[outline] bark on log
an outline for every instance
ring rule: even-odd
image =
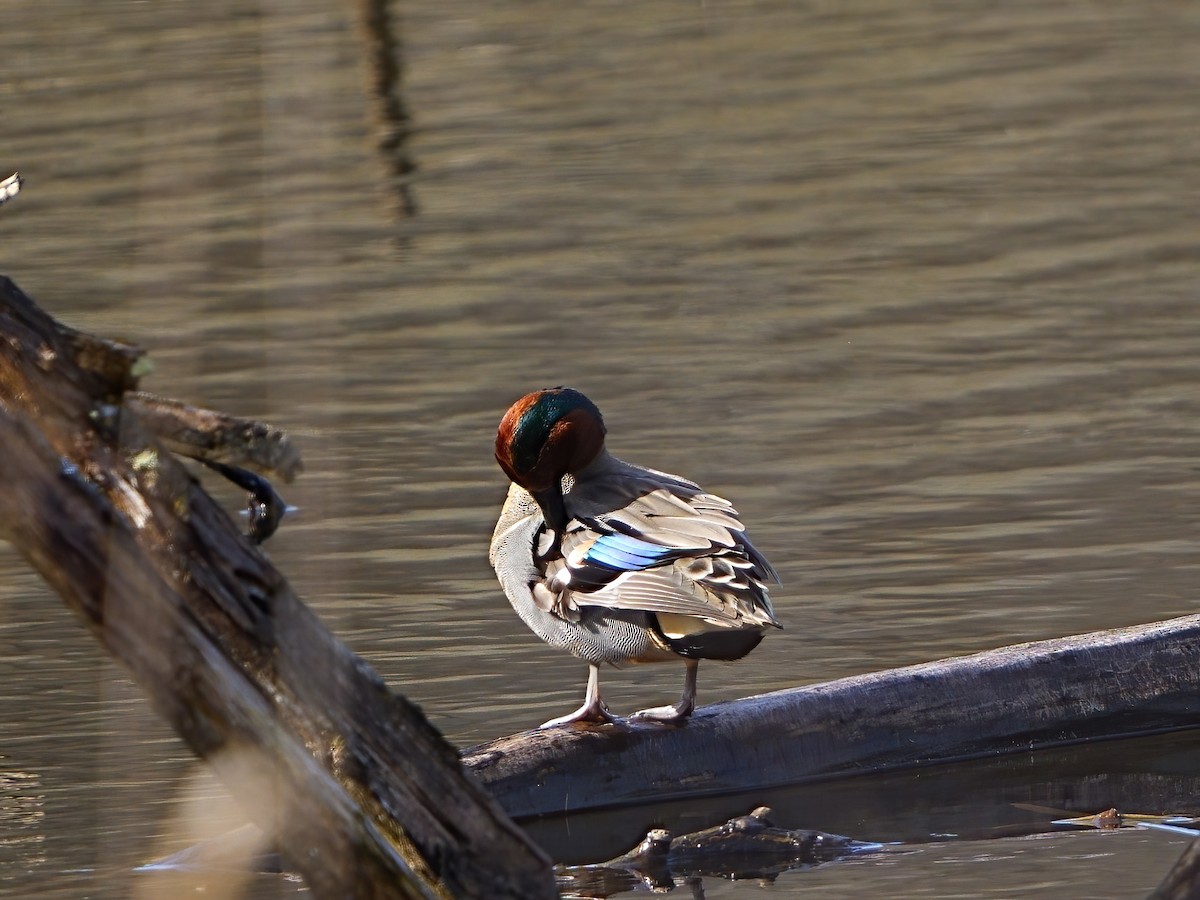
[[[290,484],[303,467],[298,449],[285,433],[260,422],[194,406],[176,400],[138,391],[125,396],[125,407],[135,413],[142,425],[149,430],[173,453],[206,462],[247,468]]]
[[[44,315],[10,280],[0,277],[0,536],[14,544],[145,690],[151,702],[195,752],[208,761],[320,897],[556,897],[549,861],[458,766],[457,755],[417,708],[388,690],[379,677],[332,636],[218,506],[122,401],[135,386],[132,370],[140,351],[73,332]]]
[[[1165,622],[1008,647],[979,654],[807,686],[701,708],[682,726],[623,723],[599,726],[566,726],[509,736],[468,750],[463,759],[513,817],[624,806],[672,798],[742,792],[790,783],[1028,751],[1084,741],[1176,730],[1200,725],[1200,615]]]
[[[1196,900],[1200,895],[1200,837],[1190,843],[1156,889],[1148,896],[1147,900]]]

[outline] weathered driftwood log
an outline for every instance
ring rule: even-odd
[[[464,760],[514,817],[643,803],[668,798],[748,791],[788,783],[1025,751],[1089,740],[1176,730],[1200,725],[1200,615],[1159,623],[1014,646],[973,655],[801,687],[698,709],[683,726],[620,723],[595,727],[567,726],[509,736],[466,751]]]
[[[456,753],[415,707],[397,695],[326,630],[261,554],[239,534],[230,519],[123,402],[139,352],[66,329],[45,315],[10,280],[0,277],[0,537],[9,540],[85,622],[109,652],[126,665],[154,705],[197,754],[209,761],[256,821],[321,897],[550,897],[556,894],[548,860],[460,768]]]

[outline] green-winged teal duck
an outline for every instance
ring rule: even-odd
[[[732,504],[681,477],[625,463],[606,452],[604,423],[598,408],[580,392],[559,386],[530,393],[513,404],[500,422],[495,445],[495,457],[512,482],[491,542],[489,558],[511,604],[526,624],[548,644],[568,651],[591,665],[584,706],[541,727],[579,721],[602,722],[614,719],[599,694],[599,665],[682,660],[686,666],[684,690],[678,704],[641,711],[633,717],[668,722],[682,722],[694,709],[697,667],[701,659],[735,660],[747,655],[760,641],[767,627],[778,627],[766,586],[779,580],[773,568],[751,544]]]

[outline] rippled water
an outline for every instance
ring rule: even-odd
[[[394,6],[412,134],[401,150],[416,172],[399,182],[395,154],[380,148],[381,104],[370,99],[362,29],[354,6],[326,2],[169,4],[59,2],[7,9],[0,35],[0,177],[20,168],[27,191],[0,212],[0,269],[71,325],[147,346],[157,366],[146,388],[267,420],[292,430],[305,449],[307,472],[286,494],[301,510],[269,547],[303,598],[460,745],[515,731],[572,708],[582,691],[583,666],[538,644],[506,606],[486,564],[486,545],[505,484],[490,455],[494,426],[508,403],[531,388],[566,382],[588,393],[606,413],[612,451],[633,461],[686,475],[734,501],[784,580],[776,606],[786,626],[744,662],[701,671],[703,702],[1033,639],[1148,621],[1194,611],[1200,498],[1200,322],[1196,294],[1200,222],[1200,6],[1176,3],[842,4],[397,2]],[[148,889],[128,869],[191,838],[177,816],[181,794],[220,798],[122,675],[9,549],[0,550],[0,891],[117,897]],[[771,894],[963,896],[1143,895],[1181,848],[1162,836],[1118,834],[926,845],[916,853],[785,876]],[[955,830],[950,813],[909,829],[895,809],[873,818],[823,814],[820,794],[791,825],[914,834]],[[607,674],[607,693],[618,710],[665,701],[679,689],[674,667]],[[1196,771],[1187,743],[1111,750],[1120,766],[1169,754],[1177,771]],[[1187,779],[1173,790],[1127,796],[1175,812],[1200,805]],[[993,803],[994,771],[952,782]],[[754,896],[757,886],[711,883],[708,896]]]

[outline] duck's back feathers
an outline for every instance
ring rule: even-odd
[[[721,497],[706,493],[693,483],[670,475],[626,464],[605,454],[603,459],[564,485],[564,498],[571,517],[561,541],[561,556],[540,566],[545,578],[531,590],[538,605],[570,620],[583,608],[596,607],[692,617],[719,629],[777,625],[766,586],[779,580],[774,570],[749,541],[733,507]]]

